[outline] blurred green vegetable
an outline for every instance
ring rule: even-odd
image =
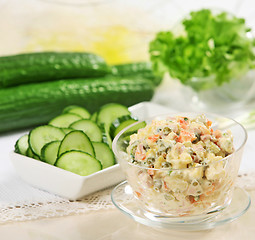
[[[235,17],[226,12],[222,12],[214,15],[210,9],[204,9],[199,11],[190,13],[190,16],[182,21],[185,32],[181,35],[175,36],[173,32],[159,32],[154,40],[150,44],[149,50],[155,74],[162,76],[168,71],[171,77],[179,79],[183,84],[188,85],[197,91],[207,89],[221,85],[225,82],[229,82],[232,78],[237,78],[255,66],[254,63],[255,57],[254,50],[255,42],[250,33],[251,29],[246,27],[244,19]]]

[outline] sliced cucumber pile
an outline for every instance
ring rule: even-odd
[[[40,126],[33,129],[27,134],[19,138],[15,145],[15,152],[47,163],[83,176],[85,176],[114,165],[116,161],[112,149],[111,151],[113,138],[124,128],[137,121],[132,117],[127,107],[116,103],[110,103],[103,106],[96,112],[92,114],[86,109],[80,106],[69,106],[64,109],[61,115],[55,117],[46,125]],[[145,121],[130,129],[130,134],[145,126]]]

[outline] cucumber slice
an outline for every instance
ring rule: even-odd
[[[133,119],[131,115],[129,114],[130,115],[125,115],[117,118],[110,124],[112,125],[116,128],[117,127],[123,122],[127,120]]]
[[[98,113],[96,112],[94,112],[91,116],[91,118],[90,119],[95,122],[97,121],[97,117]]]
[[[81,151],[73,150],[72,151],[66,152],[61,155],[57,160],[55,165],[58,167],[63,169],[77,174],[82,176],[86,176],[96,172],[102,169],[102,166],[99,160],[98,160],[89,154]]]
[[[140,122],[131,127],[126,131],[122,134],[121,138],[126,142],[129,143],[130,139],[130,136],[133,134],[137,133],[138,130],[145,127],[146,126],[146,122],[145,121],[141,121],[143,122]]]
[[[28,148],[26,154],[26,156],[33,158],[34,157],[34,153],[32,152],[31,148]]]
[[[58,116],[52,119],[49,123],[49,125],[61,128],[68,128],[70,124],[81,119],[82,118],[78,115],[73,113],[65,113],[63,114]]]
[[[98,112],[97,118],[97,122],[100,127],[102,131],[103,137],[103,142],[107,143],[108,144],[111,149],[112,147],[112,139],[110,135],[110,126],[111,124],[115,119],[125,115],[130,115],[130,113],[127,107],[123,105],[115,103],[110,103],[101,107],[99,111]]]
[[[54,165],[56,161],[58,154],[58,152],[61,141],[55,141],[45,144],[41,150],[41,160],[52,165]]]
[[[114,103],[110,103],[101,107],[98,113],[97,120],[98,125],[103,124],[105,124],[107,132],[109,130],[110,126],[110,125],[115,119],[125,115],[130,115],[130,113],[127,107],[120,104]]]
[[[74,105],[71,105],[67,107],[63,110],[63,113],[73,113],[78,115],[82,118],[84,119],[88,119],[92,116],[91,115],[88,110],[82,107]]]
[[[81,119],[71,124],[69,127],[70,128],[83,131],[89,138],[91,141],[100,142],[102,141],[102,133],[100,129],[96,123],[91,120],[87,119]]]
[[[146,127],[146,122],[144,121],[142,121],[129,128],[127,132],[131,134],[137,133],[138,130],[142,128]]]
[[[102,125],[101,123],[100,128],[102,132],[102,142],[106,143],[111,149],[112,147],[112,139],[108,130],[106,130],[106,127],[103,123]]]
[[[113,138],[123,129],[128,126],[136,122],[137,122],[137,120],[131,119],[129,120],[128,120],[124,122],[123,122],[115,129],[114,133]]]
[[[66,135],[61,142],[58,153],[58,157],[59,156],[65,152],[72,150],[80,150],[88,153],[93,156],[95,156],[95,154],[93,146],[87,135],[82,131],[76,130],[74,130]]]
[[[26,155],[27,151],[29,147],[28,140],[28,134],[27,134],[23,136],[18,139],[15,144],[15,152],[23,155]]]
[[[67,134],[71,132],[72,131],[74,131],[74,129],[68,128],[61,128],[64,133]]]
[[[114,120],[111,125],[110,128],[110,134],[113,139],[121,130],[130,125],[138,121],[134,119],[129,115],[124,115],[126,116],[123,116]]]
[[[46,144],[50,142],[63,139],[65,135],[63,131],[59,128],[49,125],[43,125],[45,126],[40,126],[30,131],[29,136],[29,140],[28,138],[29,145],[34,154],[40,156],[42,147]]]
[[[32,151],[30,147],[27,149],[26,156],[27,156],[34,159],[39,160],[40,160],[39,156],[35,155]]]
[[[96,156],[96,160],[97,159],[101,162],[103,169],[111,166],[115,164],[115,159],[114,154],[107,144],[106,143],[98,142],[92,142],[95,152]]]

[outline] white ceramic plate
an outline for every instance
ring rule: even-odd
[[[88,176],[81,176],[40,161],[12,152],[11,151],[10,158],[15,169],[19,176],[26,182],[33,186],[69,199],[75,200],[97,191],[119,183],[125,179],[124,175],[120,169],[119,163],[110,167],[95,173]],[[136,116],[140,120],[156,115],[172,112],[170,109],[150,102],[143,102],[129,108],[133,116]]]

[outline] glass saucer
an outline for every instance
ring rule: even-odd
[[[148,212],[147,212],[140,208],[135,199],[131,188],[126,180],[115,187],[112,192],[111,197],[113,204],[122,212],[136,221],[142,224],[153,227],[158,227],[176,230],[189,231],[193,231],[211,229],[217,226],[225,224],[233,221],[238,218],[242,215],[249,209],[251,202],[249,194],[244,190],[238,187],[235,187],[230,205],[217,214],[211,218],[199,221],[194,222],[176,221],[176,217],[173,221],[169,220],[169,217],[167,222],[163,217],[163,219],[148,217]]]

